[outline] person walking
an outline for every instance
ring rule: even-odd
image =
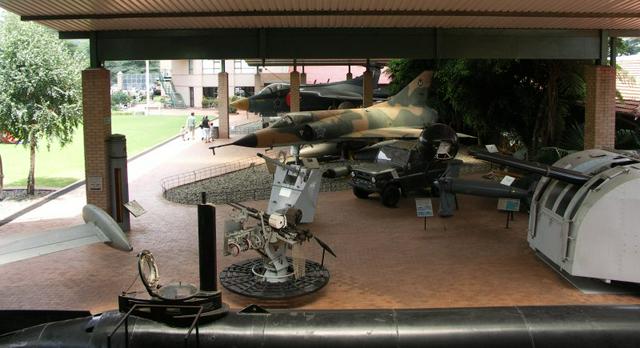
[[[204,140],[207,143],[209,143],[210,137],[210,127],[209,120],[208,116],[204,115],[201,122],[202,135],[202,139],[200,140]]]
[[[195,112],[191,112],[187,119],[186,124],[188,131],[190,135],[190,140],[194,140],[195,138],[195,129],[196,121],[194,113]]]

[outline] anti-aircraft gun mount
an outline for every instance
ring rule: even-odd
[[[328,283],[330,275],[324,265],[325,251],[336,256],[329,246],[316,237],[307,229],[301,228],[297,225],[301,216],[300,210],[291,208],[284,211],[268,214],[238,203],[229,203],[235,209],[231,219],[225,221],[225,230],[223,251],[225,256],[236,256],[243,252],[252,250],[258,253],[261,257],[234,264],[222,271],[220,275],[220,283],[230,291],[245,296],[266,299],[285,299],[308,294],[317,291]],[[301,248],[302,244],[311,240],[315,239],[323,250],[321,263],[305,259]],[[286,255],[291,249],[291,257]]]

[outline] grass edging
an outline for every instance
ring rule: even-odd
[[[51,201],[56,198],[73,190],[85,184],[85,180],[83,179],[75,182],[42,197],[42,199],[20,210],[1,220],[0,221],[0,227],[27,213]],[[143,151],[130,158],[126,159],[128,163],[162,146],[180,137],[180,133]]]

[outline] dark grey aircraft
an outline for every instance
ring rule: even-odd
[[[339,109],[349,109],[362,105],[363,75],[353,79],[331,83],[303,85],[300,88],[300,111]],[[240,99],[230,104],[238,109],[252,112],[265,116],[275,116],[280,113],[290,112],[290,85],[286,83],[275,83],[269,85],[251,97]],[[382,100],[388,98],[389,94],[385,89],[376,87],[381,73],[379,68],[373,68],[374,100]]]

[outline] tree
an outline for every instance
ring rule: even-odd
[[[0,46],[0,129],[8,131],[30,148],[30,164],[27,185],[27,194],[33,194],[35,187],[35,158],[36,150],[42,142],[49,147],[54,141],[63,146],[72,140],[74,130],[82,120],[81,103],[80,72],[83,59],[70,51],[54,32],[38,24],[20,21],[16,16],[6,14],[0,30],[1,37]]]
[[[461,131],[471,127],[485,142],[497,142],[502,132],[516,133],[523,142],[531,149],[556,143],[563,132],[565,119],[571,112],[571,106],[584,97],[584,82],[581,77],[582,63],[575,61],[543,60],[481,60],[453,59],[438,61],[435,65],[435,71],[429,95],[429,104],[439,112],[440,120]],[[407,78],[406,75],[415,76],[417,72],[432,65],[431,61],[393,61],[389,66],[393,77]]]

